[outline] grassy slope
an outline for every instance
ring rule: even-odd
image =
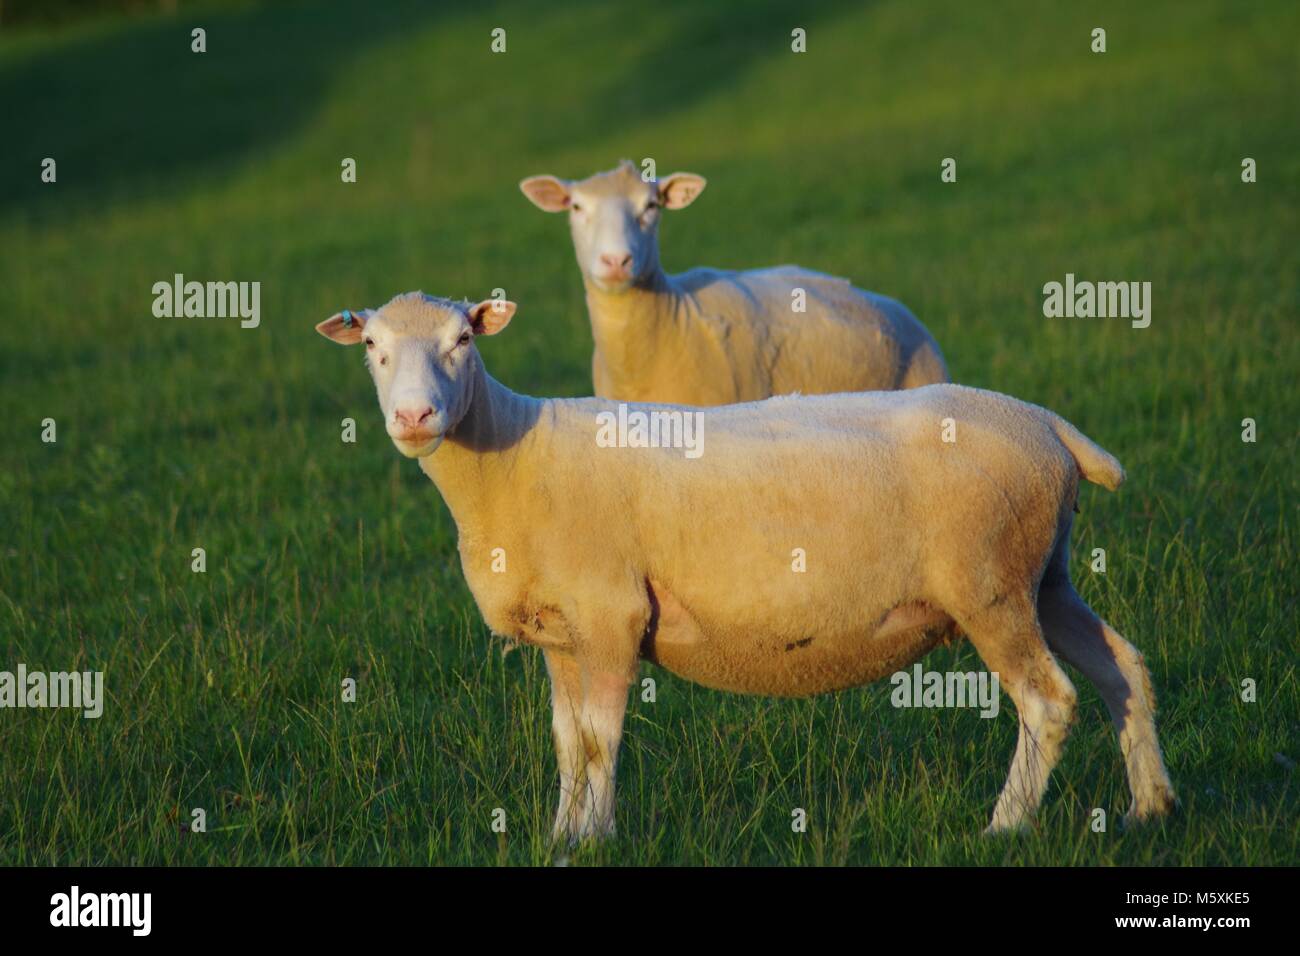
[[[1160,731],[1185,814],[1163,827],[1123,833],[1116,820],[1127,799],[1120,758],[1095,691],[1081,684],[1080,716],[1035,834],[1010,842],[978,837],[1011,758],[1014,717],[891,709],[886,684],[807,701],[748,699],[710,692],[656,671],[657,703],[633,702],[621,770],[620,841],[583,858],[622,862],[1091,863],[1279,863],[1297,859],[1297,780],[1273,755],[1300,758],[1295,542],[1297,191],[1295,4],[1114,3],[1091,15],[1038,4],[828,4],[792,23],[775,2],[662,4],[632,19],[594,1],[563,19],[536,7],[410,4],[385,15],[291,4],[7,38],[0,47],[0,99],[14,121],[0,163],[0,280],[11,316],[0,371],[0,667],[105,669],[111,702],[98,722],[59,713],[0,711],[0,862],[542,862],[555,793],[543,669],[535,652],[500,655],[480,623],[455,562],[454,529],[433,488],[386,440],[358,360],[316,338],[311,324],[343,305],[374,305],[407,288],[478,297],[501,285],[523,306],[508,334],[483,348],[493,374],[524,392],[587,394],[591,340],[563,222],[533,211],[513,185],[527,173],[584,174],[626,155],[707,174],[710,191],[664,228],[668,268],[802,262],[903,298],[940,338],[956,378],[1054,407],[1122,458],[1131,476],[1122,493],[1084,492],[1074,562],[1081,593],[1147,653],[1161,701]],[[263,327],[151,317],[151,283],[173,275],[261,280]],[[1153,324],[1042,318],[1039,288],[1065,275],[1153,282]],[[962,645],[928,659],[931,668],[979,666]],[[192,806],[208,809],[208,835],[179,834]],[[209,54],[188,54],[190,20],[208,26]],[[44,155],[60,159],[57,187],[34,181]],[[809,53],[786,53],[791,26],[809,29]],[[487,53],[488,30],[507,27],[509,54]],[[1088,31],[1108,27],[1110,53],[1088,53]],[[338,183],[340,157],[358,158],[360,182]],[[941,157],[958,157],[959,183],[939,184]],[[342,676],[359,678],[360,702],[338,702]],[[1089,832],[1090,808],[1111,811],[1110,833]],[[1243,155],[1259,160],[1259,184],[1239,183]],[[1090,548],[1107,548],[1108,574],[1087,571]],[[358,444],[338,442],[341,417],[358,419]],[[492,808],[508,810],[508,838],[489,831]],[[790,808],[810,811],[809,833],[791,833]],[[1258,681],[1259,703],[1238,701],[1243,676]],[[38,441],[43,417],[58,420],[58,444]],[[1239,441],[1244,416],[1258,419],[1259,443]],[[188,570],[194,546],[207,548],[207,575]]]

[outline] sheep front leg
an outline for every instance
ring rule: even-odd
[[[614,836],[615,782],[617,760],[628,699],[629,678],[626,671],[615,673],[596,671],[587,674],[581,721],[581,735],[586,762],[585,775],[586,789],[578,835],[582,839]]]
[[[582,736],[582,689],[581,670],[576,660],[567,654],[548,650],[544,653],[551,684],[552,710],[552,732],[559,771],[560,797],[551,838],[557,842],[571,842],[578,839],[587,787],[585,772],[587,757]]]

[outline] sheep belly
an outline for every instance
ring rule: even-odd
[[[889,611],[879,620],[852,631],[775,634],[754,630],[711,627],[694,616],[665,588],[651,583],[652,604],[656,609],[642,647],[643,656],[679,676],[711,688],[735,692],[782,696],[805,696],[859,686],[906,668],[940,643],[957,637],[955,622],[940,610],[918,603],[905,604]]]

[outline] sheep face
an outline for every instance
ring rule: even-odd
[[[661,209],[683,209],[703,190],[706,180],[692,173],[675,173],[658,181],[645,181],[630,162],[624,161],[618,168],[578,181],[561,180],[552,176],[535,176],[520,183],[521,190],[537,207],[550,212],[568,211],[571,232],[578,263],[586,281],[604,293],[619,293],[639,284],[647,284],[659,271],[658,228]]]
[[[482,367],[473,339],[477,336],[495,334],[507,325],[516,308],[513,302],[493,299],[474,304],[441,299],[414,292],[396,297],[378,310],[344,311],[319,324],[316,330],[333,341],[347,345],[364,344],[367,365],[374,381],[389,436],[402,454],[415,459],[433,454],[447,433],[455,429],[470,407],[475,382]]]

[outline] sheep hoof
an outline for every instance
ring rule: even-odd
[[[1136,826],[1156,820],[1181,811],[1181,806],[1174,792],[1167,788],[1162,788],[1140,801],[1133,804],[1125,814],[1124,819],[1125,826]]]
[[[1027,818],[1015,822],[993,820],[982,832],[984,836],[992,838],[1003,837],[1009,837],[1030,832],[1031,826]]]

